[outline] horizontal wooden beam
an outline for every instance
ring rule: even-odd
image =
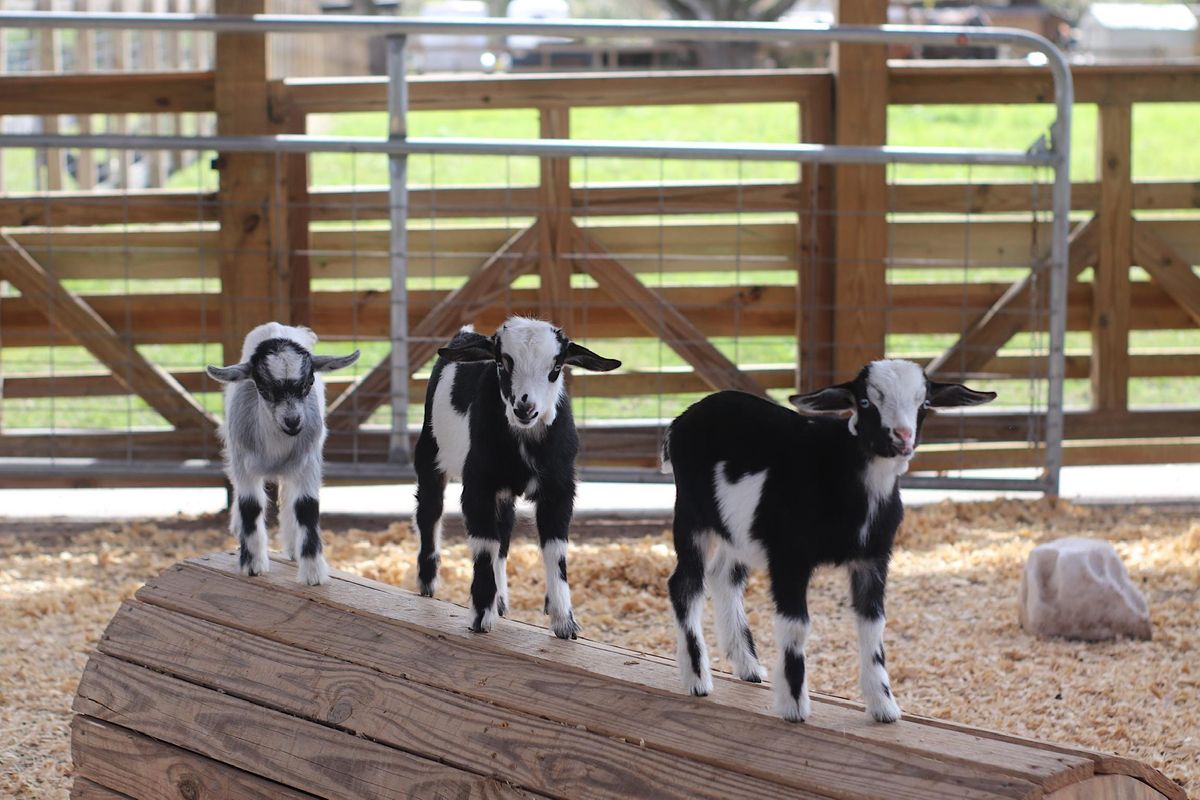
[[[889,102],[894,105],[925,104],[1012,104],[1053,102],[1053,83],[1050,72],[1044,67],[1035,67],[1022,62],[975,61],[969,62],[922,61],[889,61]],[[1190,60],[1185,62],[1129,63],[1106,65],[1072,64],[1076,103],[1100,103],[1187,102],[1200,96],[1200,63]]]
[[[155,72],[18,75],[0,76],[0,115],[102,114],[203,112],[214,110],[214,72]]]
[[[215,429],[216,422],[193,397],[166,372],[150,362],[129,342],[119,337],[114,328],[77,295],[66,289],[7,234],[0,234],[0,276],[9,281],[33,305],[42,307],[54,326],[81,345],[112,372],[113,377],[131,392],[137,395],[177,428]]]
[[[736,72],[622,72],[596,75],[558,74],[493,75],[469,80],[436,76],[414,76],[408,85],[411,111],[514,108],[674,105],[685,104],[797,102],[826,88],[832,78],[824,70],[749,70]],[[386,78],[302,79],[278,81],[272,89],[279,102],[287,103],[304,113],[333,113],[387,110]]]

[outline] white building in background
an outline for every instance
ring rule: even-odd
[[[1078,23],[1078,52],[1099,59],[1156,59],[1189,58],[1200,54],[1200,34],[1197,16],[1189,6],[1181,3],[1092,3]]]
[[[488,49],[488,37],[484,35],[458,34],[425,34],[414,37],[416,45],[412,57],[413,65],[419,72],[478,72],[486,66],[481,60]],[[428,17],[462,19],[485,18],[489,16],[488,4],[483,0],[437,0],[421,5],[420,16]]]

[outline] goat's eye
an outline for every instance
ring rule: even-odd
[[[920,404],[922,408],[927,410],[931,408],[931,404],[929,400],[927,399]]]
[[[864,397],[864,398],[859,399],[858,404],[860,407],[865,409],[870,407],[871,403],[869,399]]]

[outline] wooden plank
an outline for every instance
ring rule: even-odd
[[[1098,227],[1097,250],[1093,281],[1091,396],[1092,407],[1102,410],[1124,409],[1128,403],[1130,268],[1132,261],[1132,108],[1130,104],[1100,106],[1097,151],[1097,174],[1101,177],[1100,207],[1095,219]]]
[[[1094,777],[1086,781],[1069,786],[1047,795],[1047,800],[1161,800],[1165,796],[1141,781],[1125,775],[1106,775]]]
[[[1046,67],[1033,67],[1024,62],[1005,62],[891,61],[889,65],[891,87],[890,102],[895,105],[922,104],[978,104],[981,97],[994,104],[1053,103],[1053,80]],[[1103,65],[1072,64],[1076,103],[1105,104],[1151,102],[1188,102],[1200,96],[1200,63],[1176,62],[1140,62]]]
[[[494,305],[503,293],[508,291],[512,281],[532,267],[531,251],[539,236],[536,225],[515,233],[466,283],[449,293],[414,324],[413,317],[414,305],[410,294],[409,365],[411,373],[421,369],[454,332],[466,322],[475,318],[484,309]],[[331,403],[328,410],[327,424],[330,430],[354,430],[367,420],[373,412],[389,399],[391,372],[389,354],[368,373]]]
[[[73,781],[70,793],[71,800],[130,800],[128,795],[121,794],[86,779],[77,777]]]
[[[102,363],[111,369],[114,377],[131,392],[138,395],[175,427],[208,430],[216,427],[215,421],[192,396],[162,369],[152,364],[133,346],[119,337],[114,329],[78,296],[66,289],[36,262],[8,234],[0,234],[3,246],[0,250],[0,274],[32,302],[45,303],[47,317],[60,329],[74,339]]]
[[[274,320],[290,320],[291,285],[288,279],[286,206],[281,202],[277,158],[274,154],[246,153],[220,153],[219,158],[218,258],[222,289],[220,296],[223,356],[226,365],[240,361],[243,338],[253,327]],[[273,133],[267,91],[267,55],[265,34],[224,33],[216,35],[216,71],[214,95],[219,135],[264,135]],[[217,15],[250,15],[265,13],[265,0],[213,0]]]
[[[999,349],[1028,324],[1021,319],[1027,318],[1030,305],[1043,306],[1047,280],[1037,281],[1032,274],[1014,284],[982,315],[972,322],[954,345],[926,366],[926,373],[935,377],[948,369],[960,374],[975,371],[992,359]],[[1072,231],[1069,244],[1068,268],[1072,280],[1088,265],[1095,262],[1099,235],[1096,219],[1092,218]],[[1011,310],[1019,313],[1005,313]]]
[[[576,262],[578,269],[591,276],[599,288],[645,328],[659,338],[689,364],[714,389],[737,389],[754,394],[765,395],[763,388],[751,377],[744,373],[712,344],[680,310],[666,301],[662,295],[649,288],[619,262],[612,257],[585,231],[574,226],[575,247],[580,254]]]
[[[193,797],[235,797],[247,800],[313,800],[313,796],[166,743],[149,738],[117,725],[84,716],[75,716],[71,723],[73,765],[77,783],[82,777],[138,800],[158,800],[172,796]]]
[[[1048,186],[1023,183],[981,183],[913,182],[892,184],[893,209],[898,212],[930,212],[979,214],[1038,210],[1051,211],[1052,195]],[[1132,207],[1136,209],[1163,210],[1200,208],[1200,181],[1141,181],[1133,184]],[[1073,210],[1098,210],[1100,202],[1101,187],[1098,182],[1081,182],[1072,184],[1071,200]]]
[[[1148,272],[1154,281],[1168,293],[1191,318],[1196,325],[1200,325],[1200,278],[1195,274],[1192,264],[1183,258],[1148,226],[1140,222],[1135,224],[1133,235],[1134,260]]]
[[[570,208],[571,204],[570,159],[544,159],[539,159],[540,177],[538,196],[539,211],[538,238],[539,316],[553,322],[568,331],[574,330],[571,284],[572,263],[569,257],[572,236]],[[539,108],[539,137],[546,139],[570,139],[570,108],[556,106]]]
[[[617,106],[735,103],[792,102],[812,91],[820,91],[830,83],[830,75],[822,70],[800,69],[796,70],[748,70],[735,72],[626,72],[592,75],[556,74],[490,75],[468,81],[437,76],[413,76],[408,87],[411,111],[509,108]],[[386,110],[386,79],[380,78],[288,79],[272,87],[274,92],[284,94],[304,113],[333,113]]]
[[[835,168],[835,226],[836,260],[834,299],[834,380],[849,380],[865,363],[883,357],[888,326],[887,313],[888,204],[886,167],[866,165],[840,165]],[[888,74],[885,45],[835,44],[832,58],[835,73],[834,130],[836,144],[848,146],[879,146],[887,143]],[[840,0],[836,7],[839,24],[883,24],[887,22],[887,0]]]
[[[389,592],[341,574],[318,595],[294,591],[290,567],[283,563],[252,585],[230,573],[229,556],[217,555],[184,564],[140,589],[138,599],[306,649],[323,652],[387,673],[461,692],[476,699],[578,725],[600,735],[642,742],[646,747],[833,796],[966,797],[978,794],[1024,796],[1033,788],[1031,775],[1090,775],[1090,761],[1056,755],[1025,769],[1015,776],[1010,748],[1008,764],[985,767],[956,758],[944,735],[911,726],[872,726],[861,712],[821,706],[805,726],[789,725],[769,713],[770,694],[764,686],[751,686],[734,704],[679,695],[674,666],[647,666],[630,679],[630,657],[581,645],[548,640],[542,629],[501,620],[487,637],[472,636],[463,624],[465,609],[442,603],[422,602],[404,592]],[[255,603],[254,624],[246,625],[247,603]],[[804,752],[804,769],[797,769],[796,752]],[[360,645],[365,642],[389,641],[388,647]]]
[[[131,73],[94,72],[85,74],[53,75],[0,75],[0,115],[90,114],[212,111],[214,107],[214,76],[212,72],[141,72]]]
[[[528,790],[557,796],[629,798],[654,796],[663,798],[780,796],[788,792],[784,786],[712,767],[701,762],[674,758],[657,751],[536,716],[476,702],[459,694],[390,675],[331,656],[304,650],[142,603],[126,603],[110,623],[100,647],[104,653],[297,716],[319,722],[474,773],[495,775]]]
[[[834,361],[836,290],[836,223],[833,213],[836,170],[828,166],[804,165],[801,173],[809,189],[807,195],[800,195],[797,201],[800,210],[797,238],[801,245],[798,263],[796,329],[798,359],[795,386],[802,391],[810,391],[832,383],[836,374]],[[830,143],[834,141],[833,99],[829,92],[811,95],[800,107],[802,141],[814,143]]]
[[[425,795],[471,798],[528,797],[525,793],[485,777],[474,775],[312,723],[96,653],[87,664],[74,704],[74,711],[119,725],[291,787],[301,787],[327,798],[405,798]]]

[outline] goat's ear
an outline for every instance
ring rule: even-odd
[[[360,355],[360,351],[356,349],[352,354],[341,356],[312,356],[311,360],[314,371],[318,372],[331,371],[343,368],[349,366],[357,361]]]
[[[856,402],[850,383],[825,388],[808,393],[792,395],[788,399],[800,413],[808,415],[841,415],[854,410]]]
[[[207,374],[214,379],[222,383],[231,383],[248,379],[251,375],[251,366],[248,362],[225,367],[219,367],[211,365],[207,366]]]
[[[981,392],[973,390],[961,384],[951,383],[940,383],[929,381],[927,389],[927,399],[930,406],[936,408],[943,408],[980,405],[990,402],[998,396],[995,392]]]
[[[603,357],[584,347],[573,342],[569,342],[564,359],[564,363],[597,372],[607,372],[619,368],[622,362],[618,360]]]
[[[453,362],[470,362],[496,359],[496,349],[494,339],[474,332],[462,332],[455,337],[451,344],[438,350],[438,355],[445,360]]]

